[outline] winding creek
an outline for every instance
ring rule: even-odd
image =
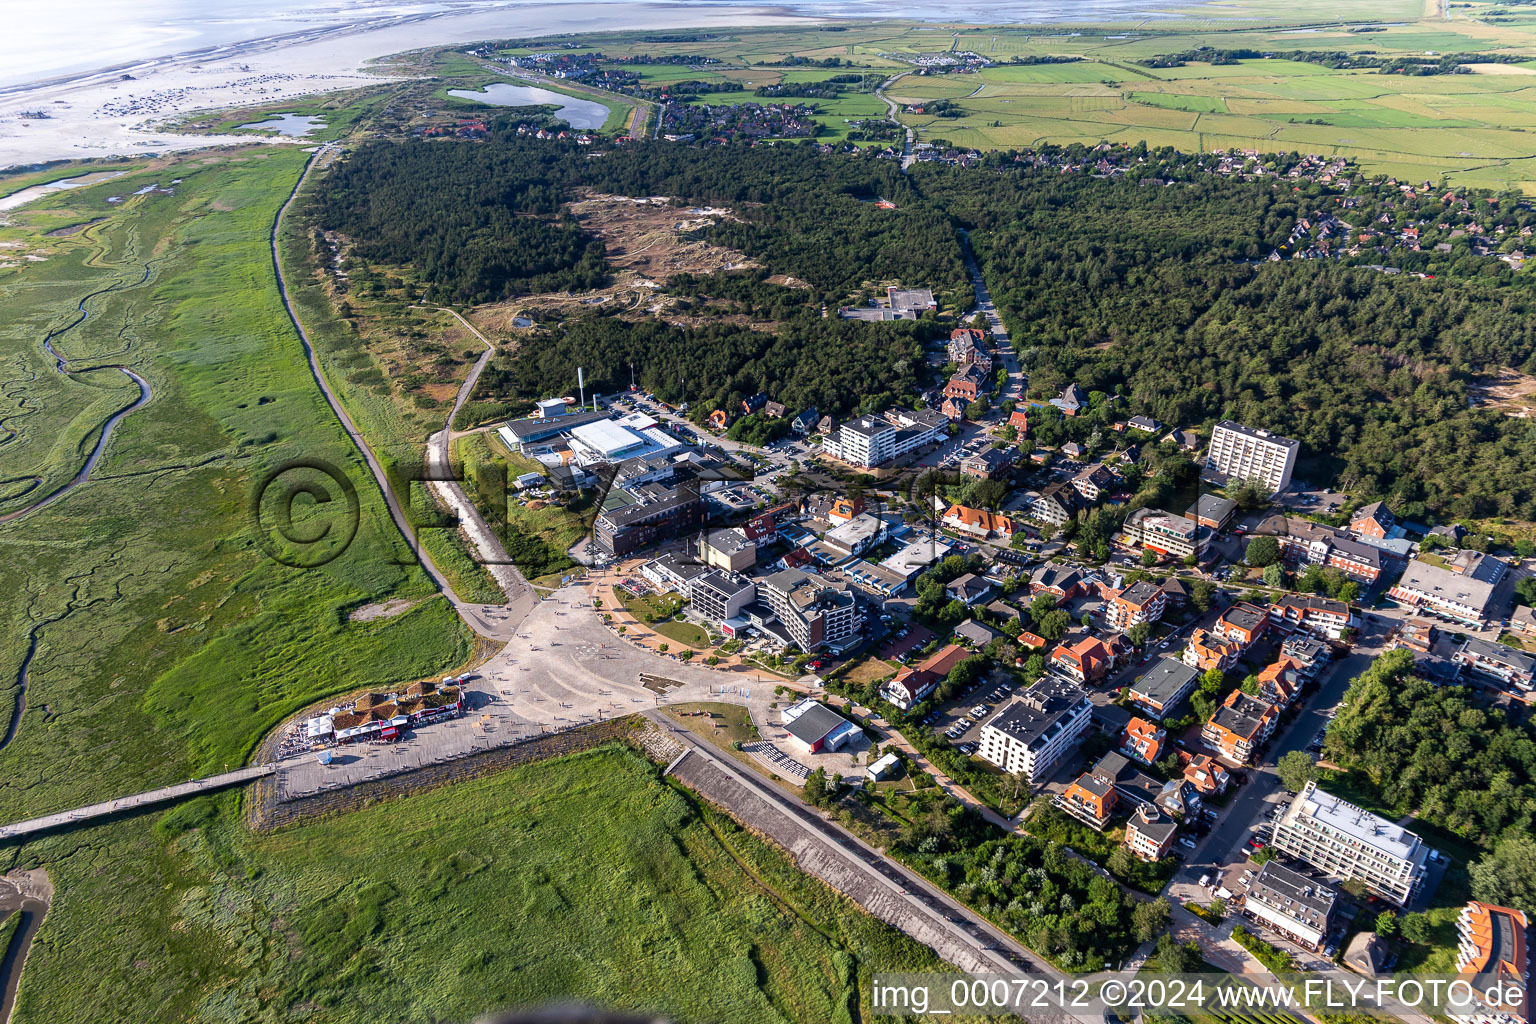
[[[28,954],[51,904],[52,886],[45,873],[39,869],[0,877],[0,924],[8,923],[11,914],[19,915],[19,922],[8,943],[0,947],[0,1024],[8,1023],[13,1012],[22,972]]]
[[[85,322],[89,315],[86,305],[91,299],[110,292],[138,286],[148,281],[153,266],[146,262],[139,280],[126,284],[120,281],[87,294],[77,304],[77,316],[68,324],[50,331],[42,340],[43,347],[53,359],[57,373],[67,376],[114,368],[133,380],[139,391],[133,402],[112,414],[103,422],[98,439],[78,472],[68,481],[28,505],[0,516],[0,525],[19,519],[59,500],[87,481],[118,423],[130,413],[144,406],[152,396],[152,388],[145,378],[122,364],[101,364],[77,371],[69,369],[67,359],[53,346],[53,341]],[[14,703],[4,734],[0,736],[0,751],[4,750],[16,736],[25,709],[30,667],[36,654],[42,629],[56,619],[34,624],[29,634],[29,645],[18,672]],[[0,1023],[6,1019],[0,1014]]]

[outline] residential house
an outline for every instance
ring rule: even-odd
[[[1046,563],[1035,569],[1031,574],[1029,588],[1031,596],[1047,593],[1055,597],[1058,605],[1062,604],[1084,594],[1083,574],[1078,569],[1070,565]]]
[[[1154,801],[1155,806],[1176,821],[1185,821],[1200,813],[1204,805],[1202,796],[1194,786],[1182,778],[1175,778],[1164,783]]]
[[[1234,641],[1225,640],[1203,628],[1195,628],[1181,658],[1186,665],[1203,672],[1216,668],[1224,672],[1236,665],[1243,652],[1241,645]]]
[[[953,600],[958,600],[968,606],[973,605],[991,596],[995,591],[994,585],[986,578],[975,574],[967,573],[951,581],[945,588],[945,595]]]
[[[1227,768],[1218,761],[1206,754],[1197,754],[1192,757],[1184,767],[1183,778],[1205,797],[1218,796],[1225,792],[1231,781],[1231,775]]]
[[[817,421],[816,432],[822,435],[831,435],[839,429],[836,419],[830,415],[824,415]]]
[[[1066,456],[1072,459],[1077,459],[1081,458],[1086,454],[1087,450],[1084,446],[1074,441],[1068,441],[1061,446],[1061,452]]]
[[[960,466],[962,474],[976,479],[995,479],[1005,476],[1012,467],[1012,450],[988,447],[961,460]]]
[[[896,707],[906,710],[923,700],[948,676],[949,672],[967,658],[972,656],[973,652],[957,644],[950,643],[915,666],[905,666],[880,689],[881,696]]]
[[[1161,618],[1166,607],[1166,597],[1161,587],[1151,582],[1141,581],[1119,591],[1112,592],[1105,606],[1105,621],[1110,628],[1124,632],[1141,623],[1153,623]]]
[[[1108,671],[1111,661],[1111,654],[1100,640],[1090,635],[1070,643],[1062,642],[1051,653],[1048,662],[1052,669],[1081,684],[1099,683]]]
[[[791,422],[791,432],[797,436],[804,436],[815,431],[819,413],[815,407],[810,407],[796,415]]]
[[[954,635],[958,640],[968,642],[977,648],[983,648],[1000,635],[998,631],[987,625],[973,618],[966,620],[955,628]]]
[[[1176,429],[1161,439],[1165,442],[1172,442],[1181,450],[1187,452],[1196,452],[1200,447],[1200,437],[1196,431],[1182,429]]]
[[[1119,750],[1126,755],[1148,765],[1156,762],[1164,749],[1166,738],[1166,731],[1156,724],[1139,717],[1133,717],[1121,738]]]
[[[985,610],[1003,621],[1006,627],[1012,632],[1016,632],[1018,624],[1023,620],[1019,609],[1001,600],[995,600],[986,605]]]
[[[1532,681],[1536,673],[1536,656],[1504,645],[1474,637],[1468,637],[1453,655],[1453,660],[1475,674],[1495,680],[1524,692],[1530,692],[1536,684]]]
[[[1112,471],[1101,464],[1087,468],[1071,479],[1072,485],[1087,502],[1097,502],[1102,495],[1116,487],[1120,482],[1120,478]]]
[[[1118,796],[1113,781],[1098,777],[1088,770],[1071,783],[1064,792],[1053,799],[1054,805],[1098,831],[1103,831],[1118,805]]]
[[[1148,433],[1154,433],[1160,428],[1160,424],[1154,419],[1143,415],[1133,416],[1127,420],[1126,425],[1128,428]]]
[[[1028,430],[1028,415],[1026,409],[1016,409],[1010,414],[1007,424],[1015,429],[1019,438],[1026,437]]]
[[[1152,804],[1143,804],[1133,813],[1126,827],[1125,844],[1137,858],[1147,861],[1158,861],[1167,855],[1171,849],[1176,836],[1176,824],[1166,817]]]
[[[1072,382],[1061,393],[1058,398],[1050,400],[1050,404],[1055,406],[1068,416],[1076,416],[1079,412],[1088,408],[1089,404],[1088,396],[1078,384]]]
[[[965,414],[968,403],[967,399],[952,397],[945,397],[939,408],[940,413],[951,422],[959,422],[965,420]]]
[[[1302,666],[1283,656],[1261,670],[1255,677],[1259,687],[1258,697],[1281,709],[1289,706],[1299,694],[1306,680]]]
[[[1386,540],[1397,525],[1397,519],[1384,502],[1378,501],[1363,506],[1352,513],[1349,528],[1350,532],[1360,536]]]
[[[707,421],[709,426],[716,430],[724,430],[730,425],[731,417],[729,413],[724,410],[716,409],[709,414]]]
[[[1163,581],[1162,586],[1168,609],[1179,609],[1185,606],[1190,596],[1189,588],[1178,576],[1170,575]]]
[[[767,400],[762,407],[762,411],[765,417],[772,419],[779,419],[784,417],[787,412],[786,406],[776,401]]]
[[[1058,676],[1048,675],[985,722],[980,733],[977,755],[1006,772],[1025,775],[1032,780],[1042,779],[1061,757],[1085,732],[1091,723],[1093,706],[1078,683]]]
[[[1195,689],[1199,679],[1196,669],[1173,658],[1162,656],[1155,659],[1151,667],[1137,679],[1128,685],[1128,699],[1155,719],[1160,720],[1171,715]]]
[[[1046,488],[1031,504],[1031,510],[1034,516],[1044,522],[1056,525],[1061,525],[1068,521],[1082,505],[1080,495],[1069,482],[1057,482]]]
[[[943,526],[963,534],[980,539],[988,539],[995,536],[1004,540],[1010,540],[1014,532],[1014,525],[1009,517],[985,510],[959,505],[953,505],[945,513],[941,521]]]
[[[1266,701],[1249,695],[1240,690],[1233,690],[1202,730],[1202,740],[1232,764],[1248,764],[1271,735],[1278,719],[1278,709]]]
[[[1397,640],[1399,646],[1425,653],[1430,652],[1440,632],[1432,622],[1426,619],[1415,618],[1404,621],[1398,629]]]
[[[749,415],[765,408],[768,402],[767,394],[759,392],[742,400],[740,404],[742,415]],[[779,406],[781,415],[784,406]]]

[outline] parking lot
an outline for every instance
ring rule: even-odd
[[[881,659],[902,661],[903,657],[925,646],[935,638],[936,634],[925,627],[918,625],[898,625],[895,630],[898,635],[902,629],[910,630],[905,637],[895,636],[892,640],[879,650],[878,655]]]
[[[979,680],[958,697],[932,712],[925,718],[923,724],[966,754],[973,754],[979,737],[980,728],[990,716],[1011,699],[1014,684],[998,679],[996,674],[993,678]]]

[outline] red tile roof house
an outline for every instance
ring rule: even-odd
[[[973,653],[957,644],[949,644],[917,665],[904,667],[896,676],[881,687],[881,695],[888,701],[904,711],[918,703],[934,690],[953,668]]]
[[[1133,717],[1122,735],[1119,748],[1121,752],[1134,759],[1147,764],[1156,762],[1163,748],[1166,737],[1166,731],[1155,724],[1140,717]]]
[[[1050,655],[1051,666],[1070,678],[1082,683],[1096,682],[1102,679],[1108,669],[1111,658],[1109,652],[1097,638],[1087,636],[1070,645],[1061,643]]]

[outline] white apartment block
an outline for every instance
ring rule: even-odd
[[[1378,895],[1402,907],[1416,895],[1426,873],[1431,850],[1421,838],[1386,819],[1319,790],[1310,781],[1295,797],[1276,828],[1273,843],[1276,850],[1302,861],[1336,878],[1359,880]]]
[[[1206,460],[1206,470],[1214,470],[1232,482],[1258,478],[1270,487],[1272,493],[1283,490],[1290,483],[1300,442],[1273,434],[1266,430],[1250,428],[1228,421],[1221,421],[1214,429]]]
[[[1042,777],[1084,733],[1091,723],[1092,705],[1085,692],[1077,683],[1059,676],[1048,675],[987,722],[982,728],[977,754],[1008,773],[1021,774],[1032,780]]]
[[[840,427],[836,440],[823,443],[827,453],[853,465],[869,469],[883,465],[947,436],[948,420],[940,414],[927,410],[912,411],[896,410],[884,415],[860,416],[846,422]]]

